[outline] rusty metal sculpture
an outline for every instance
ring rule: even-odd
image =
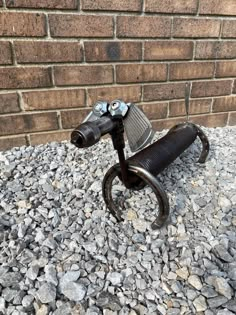
[[[203,148],[198,163],[204,163],[209,153],[209,143],[207,138],[203,131],[196,125],[190,122],[188,118],[189,106],[189,96],[190,86],[186,83],[185,100],[187,118],[186,122],[173,126],[165,136],[148,146],[154,135],[150,122],[141,110],[133,104],[129,103],[127,104],[120,100],[115,100],[110,103],[102,101],[98,101],[95,105],[92,111],[81,125],[74,130],[71,135],[71,142],[79,148],[89,147],[98,142],[103,135],[110,134],[112,139],[113,145],[118,154],[119,159],[119,163],[111,167],[104,177],[102,187],[103,197],[108,208],[118,221],[122,221],[122,210],[115,203],[112,196],[112,187],[114,179],[118,177],[127,189],[140,190],[146,185],[150,186],[155,194],[159,205],[159,211],[155,220],[151,225],[153,229],[161,228],[169,216],[169,204],[167,196],[162,186],[155,177],[161,172],[192,144],[198,136],[201,140]],[[129,158],[125,160],[124,150],[125,146],[124,133],[125,132],[132,152],[139,151]]]

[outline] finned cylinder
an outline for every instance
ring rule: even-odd
[[[182,153],[193,143],[197,136],[197,131],[193,124],[185,124],[181,127],[171,131],[165,136],[151,145],[137,153],[128,159],[129,164],[138,166],[142,167],[148,171],[155,176],[163,170],[170,164]]]

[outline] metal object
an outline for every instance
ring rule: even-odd
[[[92,146],[99,141],[102,136],[108,133],[111,135],[114,149],[118,152],[119,163],[111,167],[106,174],[103,180],[102,189],[104,200],[108,208],[118,221],[122,220],[122,210],[117,207],[112,197],[112,183],[117,176],[128,189],[139,190],[147,185],[151,187],[156,196],[159,210],[156,218],[152,225],[153,230],[159,228],[165,224],[169,214],[169,204],[167,196],[162,186],[158,181],[156,176],[171,163],[194,142],[198,136],[202,143],[202,151],[198,163],[204,163],[209,153],[209,143],[207,137],[199,127],[188,121],[184,123],[176,125],[170,129],[167,135],[147,147],[147,145],[152,139],[154,135],[150,122],[141,110],[133,104],[127,104],[120,100],[115,100],[109,104],[106,102],[97,102],[92,111],[81,125],[72,132],[71,137],[71,142],[80,148]],[[132,151],[141,150],[126,160],[124,152],[125,143],[124,140],[124,131],[126,132],[127,138]],[[188,117],[189,105],[190,86],[186,84],[185,99],[186,112]]]
[[[115,100],[113,101],[112,101],[108,108],[109,112],[110,112],[111,116],[120,116],[125,117],[129,109],[127,104],[121,100]]]

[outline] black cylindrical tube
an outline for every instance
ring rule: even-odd
[[[163,170],[171,163],[183,152],[193,143],[197,136],[197,132],[196,128],[192,125],[186,125],[181,128],[179,128],[170,132],[165,136],[151,145],[129,158],[128,161],[130,165],[134,165],[142,167],[148,171],[155,176],[159,174]]]
[[[101,137],[102,136],[112,131],[116,124],[112,117],[108,116],[104,116],[94,121],[88,121],[84,123],[83,123],[74,130],[71,135],[71,142],[75,145],[80,148],[89,147],[93,145],[99,141]]]

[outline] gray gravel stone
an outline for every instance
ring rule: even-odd
[[[222,305],[223,304],[224,304],[229,300],[226,297],[222,296],[218,296],[216,297],[207,299],[208,306],[211,308],[216,308]]]
[[[196,298],[193,302],[193,304],[197,312],[201,312],[206,310],[207,308],[207,306],[205,298],[201,295],[200,296]]]
[[[56,288],[52,285],[47,283],[43,283],[45,284],[41,285],[37,293],[37,296],[39,300],[43,303],[47,303],[54,302],[56,298]]]
[[[82,301],[85,296],[87,291],[86,287],[82,284],[74,282],[70,282],[63,286],[62,292],[69,300],[77,302],[78,301]]]

